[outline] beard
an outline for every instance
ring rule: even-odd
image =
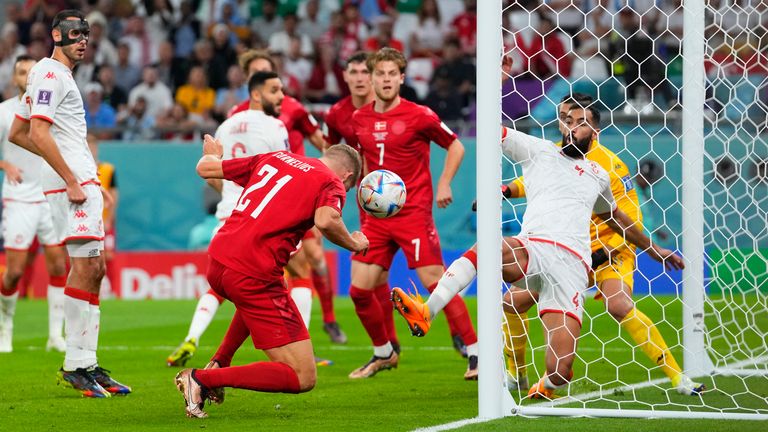
[[[562,140],[562,152],[569,157],[575,159],[584,157],[589,150],[591,144],[592,138],[591,136],[581,139],[580,140],[568,135],[563,135]]]
[[[262,98],[263,111],[268,115],[276,118],[280,116],[281,110],[281,105],[277,104],[273,104],[265,101]]]

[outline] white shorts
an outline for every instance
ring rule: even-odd
[[[59,238],[66,243],[74,241],[78,242],[93,241],[103,242],[104,238],[103,219],[103,197],[99,185],[87,184],[82,186],[87,198],[83,204],[77,205],[70,202],[65,192],[48,192],[46,197],[50,205],[54,227]]]
[[[580,256],[566,247],[554,244],[548,240],[519,237],[514,237],[522,242],[528,254],[528,265],[524,272],[525,276],[521,281],[516,283],[520,288],[539,293],[538,308],[539,316],[553,312],[566,314],[574,318],[580,323],[582,322],[584,294],[587,289],[588,277],[586,264]]]
[[[50,207],[46,201],[31,203],[9,200],[3,200],[2,233],[5,240],[5,249],[12,250],[28,250],[37,236],[41,244],[48,246],[56,246],[62,243],[54,230]]]

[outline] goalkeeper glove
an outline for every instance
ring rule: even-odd
[[[591,260],[592,262],[591,267],[594,271],[603,264],[609,260],[609,256],[605,249],[601,248],[591,253]]]

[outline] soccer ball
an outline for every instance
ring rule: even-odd
[[[384,218],[392,216],[398,213],[404,205],[406,200],[406,188],[402,179],[396,174],[390,171],[381,169],[371,172],[363,178],[359,187],[357,196],[359,204],[365,212],[378,218]]]

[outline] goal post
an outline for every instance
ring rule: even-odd
[[[629,4],[654,4],[658,13],[630,10],[640,21],[661,20],[661,27],[650,38],[650,56],[662,66],[660,81],[637,70],[634,77],[621,66],[622,55],[629,56],[631,32],[618,31],[627,11],[607,8],[613,1],[572,2],[570,6],[592,4],[582,17],[594,39],[577,40],[578,29],[564,40],[565,52],[540,57],[517,46],[541,39],[539,50],[546,51],[546,40],[569,25],[565,10],[553,10],[549,2],[519,1],[504,9],[501,0],[477,1],[477,202],[479,378],[478,411],[480,420],[515,415],[768,420],[768,132],[768,18],[768,11],[724,1],[722,9],[714,10],[703,0],[685,0],[685,6],[660,10],[662,2],[638,0]],[[587,301],[575,359],[574,376],[569,385],[558,390],[558,398],[542,402],[527,398],[527,389],[510,390],[504,351],[502,293],[511,288],[500,279],[502,235],[516,235],[525,206],[524,201],[500,201],[499,186],[522,174],[519,167],[501,155],[499,119],[529,134],[559,141],[558,123],[555,111],[561,97],[574,92],[589,92],[601,109],[603,120],[599,141],[626,163],[631,175],[621,179],[629,192],[643,162],[650,160],[661,166],[660,177],[647,186],[646,234],[666,232],[665,247],[679,250],[687,264],[682,274],[667,274],[638,251],[633,300],[655,326],[686,375],[707,385],[707,391],[697,396],[677,394],[662,364],[654,361],[607,310],[605,303],[592,299],[593,289],[585,294]],[[524,318],[527,376],[533,385],[544,373],[545,344],[535,305]],[[501,83],[501,59],[508,54],[527,66],[512,72],[511,85]],[[560,76],[561,61],[569,57],[583,69],[583,75]],[[609,28],[604,34],[589,25],[596,10]],[[536,81],[539,67],[556,69],[554,76]],[[576,50],[575,43],[596,45],[595,51]],[[623,41],[623,54],[605,47]],[[536,18],[549,15],[553,29]],[[593,71],[603,61],[608,75]],[[672,30],[673,24],[682,27],[682,36]]]

